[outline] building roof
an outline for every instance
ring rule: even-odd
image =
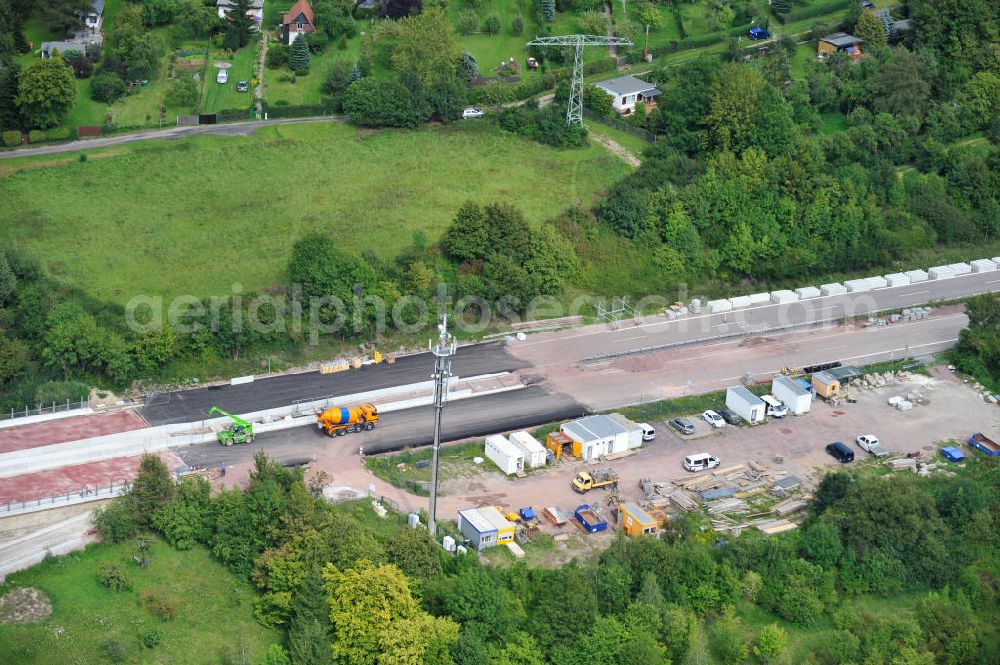
[[[282,22],[283,25],[291,24],[297,18],[300,13],[305,15],[309,25],[314,25],[314,16],[312,7],[307,0],[298,0],[283,17]]]
[[[478,509],[470,508],[471,509],[460,510],[459,513],[463,520],[475,528],[477,532],[481,534],[485,533],[496,532],[497,528],[493,525],[491,521],[484,516]]]
[[[839,383],[839,380],[835,377],[828,371],[822,371],[816,372],[812,374],[812,378],[817,381],[818,381],[824,385],[829,385],[833,383]]]
[[[644,523],[649,523],[658,521],[654,517],[635,503],[633,502],[627,502],[622,505],[622,510],[626,511],[632,515],[637,521]]]
[[[512,443],[505,437],[501,435],[492,435],[486,438],[485,443],[492,445],[498,449],[502,453],[510,457],[523,457],[523,453],[521,449]]]
[[[763,404],[763,401],[756,395],[749,391],[746,387],[737,385],[727,389],[731,391],[750,404]]]
[[[862,373],[857,367],[851,366],[844,366],[827,369],[826,372],[838,380],[842,382],[848,381],[852,379],[860,377]]]
[[[627,431],[632,431],[641,430],[638,424],[630,420],[624,416],[618,413],[612,413],[606,416],[622,427]]]
[[[820,41],[828,43],[838,48],[842,48],[851,46],[862,43],[864,40],[844,32],[837,32],[820,38]]]
[[[652,85],[634,76],[624,76],[603,81],[596,83],[597,86],[607,91],[617,95],[627,95],[640,93],[646,96],[655,96],[662,93]]]
[[[476,509],[478,514],[488,521],[497,531],[514,529],[514,525],[509,521],[494,507],[484,507]]]
[[[520,444],[523,447],[530,452],[544,452],[545,450],[544,446],[535,438],[529,433],[525,431],[518,431],[512,433],[509,438],[512,443]]]
[[[92,13],[100,16],[103,12],[105,4],[105,0],[93,0],[92,5]]]
[[[795,395],[799,397],[804,396],[811,396],[811,393],[795,380],[783,375],[779,375],[774,378],[772,383],[781,385],[791,391]]]
[[[582,443],[604,439],[626,433],[626,429],[609,417],[604,415],[593,415],[563,424],[561,429],[569,434],[573,439]]]
[[[221,8],[228,9],[234,8],[236,4],[236,0],[217,0],[216,5]],[[260,10],[263,8],[264,0],[250,0],[249,10]]]
[[[379,0],[361,0],[356,4],[356,8],[365,9],[367,10],[375,8],[379,4]]]

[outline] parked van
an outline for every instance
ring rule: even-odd
[[[787,408],[781,401],[777,400],[774,396],[768,394],[760,397],[760,399],[766,404],[766,414],[768,417],[779,418],[785,417],[788,413]]]
[[[642,441],[650,441],[654,439],[656,434],[655,430],[652,426],[647,423],[638,423],[638,427],[642,430]]]
[[[223,84],[227,83],[228,79],[228,69],[220,68],[217,74],[217,84]]]
[[[826,446],[826,452],[843,464],[854,461],[854,452],[844,442],[834,442]]]
[[[687,471],[695,472],[718,467],[721,462],[717,457],[707,453],[700,453],[684,457],[683,466]]]

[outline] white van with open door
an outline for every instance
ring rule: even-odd
[[[655,437],[656,433],[654,428],[647,423],[638,423],[638,427],[642,430],[642,441],[652,441]]]
[[[782,418],[786,416],[788,412],[787,407],[773,396],[768,394],[767,395],[763,395],[759,398],[766,404],[766,415],[769,417],[778,418]]]
[[[691,455],[684,457],[683,466],[687,471],[696,472],[718,467],[722,462],[716,456],[706,453],[700,453]]]

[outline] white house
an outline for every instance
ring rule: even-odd
[[[520,449],[509,441],[502,435],[491,435],[486,438],[484,447],[485,455],[497,465],[503,473],[508,475],[523,471],[525,458]]]
[[[633,76],[624,76],[599,82],[594,85],[613,97],[613,105],[616,111],[624,116],[633,112],[637,103],[642,102],[648,107],[655,106],[655,97],[662,93],[652,85]]]
[[[518,431],[510,434],[509,439],[510,443],[519,448],[524,456],[525,464],[532,468],[540,468],[545,466],[547,457],[546,450],[538,440],[526,431]]]
[[[247,14],[253,16],[255,22],[260,23],[263,17],[263,8],[264,0],[251,0]],[[216,3],[219,18],[225,18],[227,14],[236,6],[236,0],[217,0]]]

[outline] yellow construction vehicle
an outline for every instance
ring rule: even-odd
[[[366,403],[351,408],[339,407],[333,407],[325,410],[317,415],[318,427],[322,429],[330,436],[340,436],[352,432],[356,432],[364,430],[369,431],[373,429],[379,420],[377,408],[372,404]]]
[[[605,469],[596,469],[589,472],[583,471],[578,473],[572,484],[574,490],[578,493],[583,494],[590,490],[603,487],[613,489],[617,487],[619,477],[617,473],[614,469],[607,468]]]

